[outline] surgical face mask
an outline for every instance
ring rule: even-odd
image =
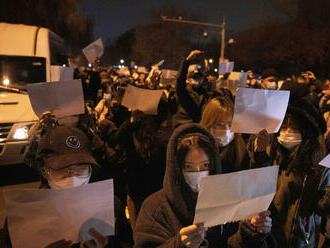
[[[302,142],[302,137],[300,133],[298,132],[294,133],[290,133],[280,132],[280,134],[277,138],[278,142],[284,147],[289,150],[291,150]]]
[[[195,80],[196,79],[191,79],[191,84],[194,86],[198,86],[199,85],[199,81]]]
[[[207,169],[206,171],[192,172],[184,172],[184,176],[185,180],[187,183],[191,188],[194,192],[198,193],[200,189],[200,185],[201,181],[202,178],[207,176],[209,175],[209,171]]]
[[[112,97],[110,93],[104,93],[103,96],[104,99],[108,101],[110,101]]]
[[[67,177],[63,179],[59,180],[51,180],[53,179],[48,180],[48,182],[51,188],[54,189],[66,189],[81,186],[87,184],[88,184],[90,177],[82,177],[75,176],[71,177]]]
[[[228,129],[223,129],[215,128],[210,130],[211,134],[213,135],[220,146],[223,147],[229,144],[234,138],[234,133],[232,132]]]

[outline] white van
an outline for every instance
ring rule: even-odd
[[[31,83],[48,82],[52,81],[51,69],[51,65],[65,65],[69,62],[66,54],[64,40],[57,35],[46,28],[17,24],[0,23],[0,121],[0,165],[5,165],[19,163],[23,162],[23,150],[27,142],[29,129],[38,119],[33,110],[28,96],[26,90],[26,84]]]

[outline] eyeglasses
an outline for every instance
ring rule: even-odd
[[[59,180],[67,177],[78,176],[76,177],[86,178],[90,176],[91,172],[91,166],[88,164],[84,165],[73,165],[62,169],[56,170],[49,168],[45,168],[44,171],[46,175],[53,178]]]

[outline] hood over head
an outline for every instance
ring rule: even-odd
[[[215,139],[207,130],[199,125],[200,124],[185,124],[175,129],[169,141],[167,148],[167,153],[166,170],[163,185],[163,189],[168,200],[179,218],[181,219],[182,223],[191,224],[193,220],[197,197],[196,193],[194,193],[186,182],[183,175],[182,164],[178,161],[177,150],[178,144],[182,138],[193,136],[197,136],[209,143],[211,148],[210,169],[210,175],[221,173],[221,163]]]

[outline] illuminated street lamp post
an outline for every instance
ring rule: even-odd
[[[164,21],[182,23],[195,25],[206,26],[216,28],[220,28],[221,30],[221,47],[220,52],[219,63],[223,62],[224,61],[224,57],[225,39],[225,20],[223,17],[223,21],[221,25],[217,24],[203,22],[184,20],[183,20],[182,16],[180,19],[176,19],[168,18],[165,16],[161,16],[161,19]]]

